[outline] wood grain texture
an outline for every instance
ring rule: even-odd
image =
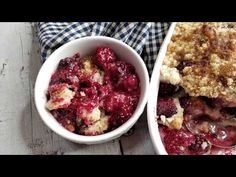
[[[0,154],[118,154],[154,154],[147,127],[146,118],[146,111],[136,124],[136,129],[133,135],[129,137],[125,137],[102,144],[96,145],[83,145],[70,142],[62,138],[53,132],[43,123],[38,114],[34,102],[34,84],[39,70],[41,66],[40,57],[40,49],[36,31],[35,25],[30,23],[0,23],[0,106]]]
[[[10,154],[25,154],[29,153],[28,147],[25,141],[32,141],[32,133],[25,134],[24,139],[21,134],[26,130],[31,129],[31,124],[30,126],[31,119],[29,103],[30,99],[29,74],[29,70],[26,68],[29,68],[29,50],[32,45],[27,41],[31,41],[31,34],[26,33],[27,29],[31,27],[27,24],[15,23],[0,23],[0,65],[1,69],[0,82],[0,126],[0,153],[3,154],[5,153]]]
[[[70,142],[60,137],[47,128],[41,120],[36,110],[34,102],[34,85],[37,74],[41,66],[39,50],[39,45],[34,25],[29,23],[0,23],[0,102],[0,154],[121,154],[118,140],[98,145],[81,145]]]

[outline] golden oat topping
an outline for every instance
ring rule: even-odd
[[[180,79],[179,85],[181,85],[190,96],[205,96],[211,98],[219,97],[226,101],[236,103],[236,23],[230,22],[220,22],[216,23],[212,22],[198,23],[177,23],[170,44],[169,44],[166,56],[164,60],[164,65],[167,67],[162,67],[162,73],[165,73],[165,68],[178,68]]]

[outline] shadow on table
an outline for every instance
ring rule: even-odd
[[[141,154],[148,155],[153,155],[155,154],[154,150],[149,134],[147,122],[146,107],[145,109],[141,116],[135,125],[135,129],[132,135],[128,137],[123,136],[121,139],[121,143],[122,145],[124,154],[131,155],[143,155]]]

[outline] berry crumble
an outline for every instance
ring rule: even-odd
[[[192,155],[209,154],[235,154],[236,138],[236,23],[221,23],[206,22],[202,23],[177,23],[166,53],[161,70],[161,74],[159,91],[157,103],[156,117],[158,122],[162,141],[168,154],[188,154]]]
[[[130,64],[118,58],[114,51],[108,47],[101,46],[97,48],[94,55],[82,57],[77,53],[71,57],[61,59],[55,72],[51,77],[47,92],[47,102],[46,107],[58,122],[66,129],[74,133],[82,135],[93,136],[106,133],[117,128],[127,121],[133,114],[137,106],[140,95],[140,83],[134,67]]]

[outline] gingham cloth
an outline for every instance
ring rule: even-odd
[[[43,63],[51,53],[56,49],[62,45],[72,40],[86,36],[94,36],[98,35],[103,36],[107,36],[115,38],[121,40],[136,50],[138,54],[140,54],[144,61],[150,74],[151,74],[160,46],[162,42],[169,27],[170,23],[164,22],[163,23],[157,22],[74,22],[70,23],[54,22],[49,22],[45,23],[38,23],[38,35],[41,47],[41,58]]]

